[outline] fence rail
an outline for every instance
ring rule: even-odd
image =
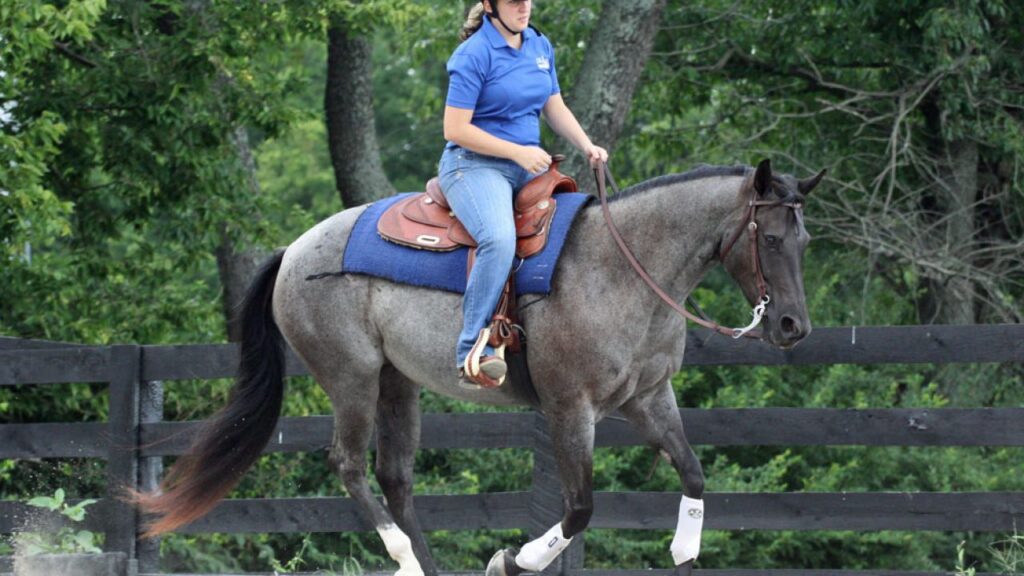
[[[679,410],[687,428],[687,435],[692,444],[714,446],[1024,446],[1024,408],[854,409],[775,408],[706,410],[685,408]],[[532,413],[490,413],[482,414],[423,414],[421,449],[532,448],[534,442],[530,428],[535,417]],[[109,455],[108,422],[7,424],[0,426],[0,459],[84,457],[106,459]],[[282,417],[264,453],[315,451],[329,446],[334,421],[330,416]],[[185,453],[200,421],[142,423],[139,428],[139,454],[144,457],[173,456]],[[628,423],[613,416],[596,425],[595,447],[642,446],[643,440]]]
[[[1024,513],[1024,492],[931,493],[927,492],[817,493],[705,493],[706,529],[719,530],[813,531],[828,530],[866,530],[1010,532],[1016,528]],[[204,518],[178,531],[182,533],[269,533],[373,531],[359,515],[356,503],[345,497],[227,499]],[[513,529],[525,527],[530,521],[531,495],[530,491],[463,495],[417,495],[415,506],[425,530]],[[679,492],[594,492],[595,509],[589,528],[670,530],[676,527]],[[13,532],[32,509],[21,503],[5,502],[0,503],[0,532]],[[92,508],[86,528],[103,531],[117,515],[106,498]]]
[[[0,386],[103,382],[110,385],[110,414],[108,422],[54,423],[12,423],[0,425],[0,458],[97,458],[107,460],[109,486],[153,487],[159,475],[162,457],[181,454],[187,447],[197,422],[162,422],[162,380],[230,378],[238,360],[234,345],[124,346],[86,346],[0,338]],[[864,409],[782,408],[681,410],[693,444],[726,446],[1024,446],[1024,408]],[[941,530],[1010,531],[1024,520],[1024,493],[899,493],[830,493],[706,494],[707,528],[725,530]],[[794,351],[778,351],[762,343],[715,337],[699,329],[690,332],[686,366],[926,363],[1024,362],[1024,325],[864,327],[818,329]],[[526,448],[534,451],[533,485],[530,491],[495,494],[416,496],[416,505],[424,529],[528,528],[538,534],[558,520],[561,504],[553,454],[547,441],[543,417],[533,413],[425,414],[422,421],[422,448]],[[181,532],[322,532],[369,530],[348,498],[230,499]],[[674,529],[679,493],[596,492],[592,528]],[[158,551],[152,543],[135,540],[140,525],[135,510],[108,496],[92,507],[87,527],[107,534],[107,549],[127,552],[142,573],[159,571]],[[282,418],[265,452],[299,452],[325,449],[331,440],[332,420],[329,416]],[[598,425],[595,443],[598,447],[642,445],[641,437],[624,421],[613,416]],[[570,576],[635,576],[632,571],[583,571],[583,545],[576,542],[547,572]],[[29,510],[20,502],[0,502],[0,534],[20,530]],[[809,573],[801,570],[701,570],[701,574],[765,576]],[[288,375],[306,375],[306,369],[289,353]],[[909,572],[861,571],[855,574],[913,574]]]
[[[929,363],[940,364],[996,362],[1021,362],[1024,357],[1024,325],[863,327],[817,328],[797,347],[786,352],[757,341],[731,339],[712,335],[706,330],[690,330],[684,366],[735,365],[906,364]],[[16,349],[9,343],[0,345],[0,385],[110,381],[112,347],[82,346],[51,348],[37,343],[31,349]],[[199,345],[140,346],[143,356],[140,380],[206,379],[232,377],[237,364],[237,347],[229,344]],[[288,376],[309,374],[290,351],[288,357]]]

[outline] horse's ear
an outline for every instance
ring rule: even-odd
[[[820,182],[828,170],[824,169],[814,176],[804,179],[798,180],[798,191],[805,196],[809,194]]]
[[[758,164],[754,178],[754,188],[760,196],[763,196],[771,190],[771,186],[772,178],[770,160],[768,159],[764,159]]]

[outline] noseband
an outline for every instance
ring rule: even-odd
[[[758,207],[784,206],[793,210],[798,220],[801,220],[802,203],[782,200],[770,201],[758,200],[752,177],[746,180],[744,188],[749,190],[751,195],[743,221],[719,255],[719,259],[722,263],[742,234],[747,231],[750,242],[751,267],[756,279],[759,294],[758,301],[753,310],[753,320],[750,325],[742,328],[727,328],[707,319],[696,316],[677,303],[650,277],[625,243],[612,220],[608,206],[605,179],[606,175],[615,193],[619,190],[606,163],[602,163],[594,172],[604,216],[610,231],[621,251],[644,282],[670,307],[685,318],[714,331],[731,337],[735,339],[743,336],[759,338],[760,334],[751,332],[760,322],[770,298],[760,262],[757,238],[758,225],[756,219]]]

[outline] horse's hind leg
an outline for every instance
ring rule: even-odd
[[[590,410],[583,406],[547,411],[547,420],[562,487],[564,510],[563,519],[542,536],[524,545],[517,555],[508,550],[501,550],[492,557],[486,571],[486,576],[515,576],[524,572],[541,572],[567,547],[574,536],[584,530],[589,523],[593,509],[592,479],[593,463],[594,419]]]
[[[355,371],[350,364],[346,372],[339,371],[332,374],[329,380],[320,380],[332,401],[334,412],[334,431],[330,459],[352,499],[356,501],[362,517],[374,527],[384,542],[389,554],[399,565],[398,576],[422,576],[423,572],[413,550],[409,537],[398,527],[386,508],[373,496],[368,482],[366,453],[373,430],[379,392],[378,376],[380,369],[380,363]]]
[[[670,548],[676,567],[675,573],[681,576],[691,574],[693,562],[698,556],[703,520],[703,504],[704,478],[702,467],[687,440],[671,384],[667,381],[648,395],[635,397],[622,406],[622,411],[648,442],[668,458],[679,475],[684,493],[680,506],[676,533]]]
[[[386,502],[400,530],[410,537],[413,551],[425,573],[429,576],[435,576],[437,571],[415,514],[412,495],[414,461],[420,438],[419,387],[389,365],[382,370],[380,381],[381,386],[377,409],[377,454],[375,474],[386,498]]]

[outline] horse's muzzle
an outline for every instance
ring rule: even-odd
[[[766,317],[764,321],[764,333],[768,342],[774,346],[784,349],[789,349],[793,347],[813,331],[808,317],[794,314],[781,314],[778,319]]]

